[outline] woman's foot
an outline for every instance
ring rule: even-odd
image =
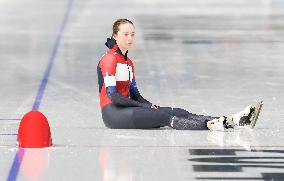
[[[251,123],[251,119],[254,113],[255,109],[256,108],[250,105],[248,105],[245,109],[240,112],[233,115],[227,118],[227,120],[226,124],[229,128],[231,127],[233,128],[237,126],[243,126],[250,125]]]
[[[212,120],[207,122],[207,126],[209,130],[222,130],[230,128],[234,128],[239,126],[243,126],[250,125],[253,119],[255,112],[255,107],[254,107],[250,105],[240,112],[233,115],[229,117],[225,117],[225,116],[218,118],[216,118]]]
[[[226,122],[226,117],[224,116],[222,117],[213,119],[213,120],[207,122],[207,128],[212,131],[216,131],[216,130],[220,131],[224,131]]]

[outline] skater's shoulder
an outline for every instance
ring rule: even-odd
[[[112,62],[115,62],[116,58],[115,54],[112,52],[109,51],[105,53],[101,58],[101,62],[110,62],[108,63]]]

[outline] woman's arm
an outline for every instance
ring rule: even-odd
[[[152,105],[152,103],[147,100],[141,96],[141,95],[138,89],[137,84],[135,80],[136,79],[133,79],[131,84],[130,87],[130,96],[132,99],[137,101],[141,103],[144,103]]]
[[[129,99],[129,98],[124,96],[120,94],[116,91],[110,91],[109,87],[108,89],[107,87],[107,94],[110,99],[111,99],[113,104],[117,106],[134,107],[145,107],[150,108],[151,106],[151,104],[150,104],[139,102],[135,100]]]
[[[100,67],[103,77],[104,83],[107,93],[108,98],[111,99],[112,103],[117,106],[134,107],[151,107],[151,105],[145,103],[130,99],[129,98],[122,95],[117,91],[116,84],[116,80],[115,76],[116,72],[116,68],[117,64],[113,56],[111,55],[108,55],[104,56],[100,63],[99,67]]]

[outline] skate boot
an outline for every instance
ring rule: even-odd
[[[232,128],[239,126],[241,126],[250,125],[251,121],[251,118],[254,112],[255,109],[256,108],[250,105],[245,108],[245,109],[240,112],[233,115],[227,118],[227,122],[226,123],[227,127]]]
[[[232,116],[227,118],[226,125],[226,127],[231,128],[233,128],[237,126],[245,126],[249,125],[252,128],[254,128],[260,112],[263,104],[261,100],[260,103],[259,101],[255,107],[254,107],[250,105],[245,108],[245,109],[238,113],[233,115]]]
[[[224,131],[226,127],[226,118],[225,116],[221,116],[223,117],[213,119],[213,120],[207,122],[207,128],[212,131]]]
[[[242,115],[242,116],[233,115],[233,116],[228,118],[224,116],[217,118],[216,118],[212,120],[207,122],[207,128],[212,131],[225,131],[223,130],[231,128],[235,128],[240,125],[239,124],[240,120],[243,122],[246,122],[247,120],[247,115],[246,117]]]

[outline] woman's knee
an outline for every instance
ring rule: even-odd
[[[190,114],[187,110],[180,108],[173,108],[173,114],[180,117],[186,117]]]

